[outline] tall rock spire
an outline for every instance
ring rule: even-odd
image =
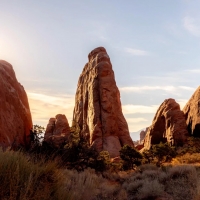
[[[126,144],[133,146],[132,140],[130,136],[127,123],[122,113],[120,98],[120,94],[115,81],[114,73],[112,69],[112,65],[109,57],[104,47],[98,47],[89,53],[88,57],[89,61],[85,66],[79,78],[76,94],[75,101],[75,106],[73,116],[73,120],[80,126],[81,132],[83,136],[87,137],[91,145],[93,146],[99,151],[105,150],[109,152],[111,157],[115,157],[119,155],[119,151],[122,146]]]

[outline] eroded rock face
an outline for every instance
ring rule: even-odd
[[[5,61],[0,60],[0,147],[4,148],[11,147],[12,149],[16,149],[20,147],[28,147],[30,144],[30,131],[32,127],[32,120],[27,96],[25,91],[23,87],[17,80],[12,65]]]
[[[146,136],[148,130],[148,126],[146,129],[141,131],[140,134],[140,144],[143,144],[145,136]]]
[[[192,135],[196,137],[200,137],[200,88],[199,86],[188,102],[183,109],[184,115],[185,113],[186,123],[188,128],[188,132]]]
[[[58,148],[62,146],[65,143],[69,136],[70,132],[70,128],[68,122],[68,121],[65,115],[59,114],[54,118],[50,118],[45,133],[44,137],[44,141],[48,143],[49,144],[53,145],[53,146]]]
[[[84,136],[89,135],[89,140],[91,145],[95,147],[99,151],[105,150],[109,152],[111,157],[115,157],[119,156],[119,151],[121,147],[126,144],[133,146],[132,138],[130,137],[127,123],[122,113],[120,98],[120,94],[118,89],[116,85],[114,74],[110,60],[110,59],[104,47],[100,47],[93,50],[88,56],[89,61],[85,66],[79,79],[76,93],[75,102],[75,106],[73,116],[73,120],[79,124],[81,132]]]
[[[152,124],[149,128],[145,137],[144,142],[144,148],[146,149],[150,149],[151,145],[154,144],[158,144],[161,142],[167,142],[172,145],[181,145],[185,143],[187,138],[188,134],[185,118],[184,114],[180,109],[180,107],[178,103],[173,99],[167,99],[162,103],[157,112],[153,120]]]

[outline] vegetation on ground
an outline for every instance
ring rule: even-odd
[[[35,137],[29,150],[12,151],[10,150],[4,151],[0,150],[0,199],[5,200],[35,200],[40,199],[47,200],[80,200],[84,199],[91,200],[108,200],[112,199],[129,200],[151,200],[162,197],[163,198],[177,200],[200,200],[200,164],[200,155],[197,143],[193,138],[189,138],[189,144],[181,148],[175,148],[163,143],[153,145],[150,150],[146,150],[141,153],[134,148],[127,145],[123,146],[120,152],[120,157],[116,161],[112,159],[107,151],[97,152],[89,145],[87,140],[80,132],[79,127],[75,125],[71,130],[71,135],[67,143],[63,144],[63,147],[58,149],[44,142],[42,143]],[[191,151],[186,152],[190,145],[195,144],[197,147]],[[39,126],[35,128],[42,129]]]

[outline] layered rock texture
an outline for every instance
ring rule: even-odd
[[[50,118],[45,133],[44,137],[44,141],[48,143],[49,144],[53,145],[53,146],[58,148],[60,147],[67,141],[70,134],[70,128],[68,122],[68,121],[65,115],[59,114],[54,118]]]
[[[116,85],[114,74],[110,60],[110,59],[104,47],[100,47],[93,50],[88,56],[89,61],[85,66],[79,79],[76,93],[75,102],[75,106],[73,116],[73,120],[79,124],[81,131],[81,135],[88,137],[89,143],[99,151],[105,150],[109,152],[111,157],[119,156],[119,151],[123,145],[127,144],[133,146],[132,138],[130,137],[127,123],[122,113],[120,98],[120,94],[118,89]]]
[[[149,128],[145,137],[144,142],[144,148],[149,150],[152,144],[157,144],[161,142],[167,142],[172,145],[180,145],[184,144],[187,138],[188,134],[185,118],[183,111],[180,110],[180,107],[178,103],[173,99],[166,99],[160,106],[153,120],[152,124]]]
[[[26,93],[23,87],[17,80],[12,65],[6,62],[7,61],[0,60],[0,147],[4,148],[10,147],[13,149],[21,147],[28,147],[30,143],[30,131],[32,127],[32,120]]]
[[[200,88],[199,86],[188,102],[183,109],[184,115],[185,113],[187,128],[188,126],[188,132],[195,137],[200,137]]]

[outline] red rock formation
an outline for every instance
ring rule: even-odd
[[[141,131],[140,134],[140,144],[143,144],[145,136],[146,136],[148,130],[148,126],[146,129]]]
[[[145,137],[144,142],[144,146],[145,150],[150,148],[152,144],[157,144],[161,142],[167,142],[171,144],[172,145],[181,145],[186,141],[188,134],[184,113],[180,110],[180,107],[178,103],[173,99],[167,99],[162,103],[157,112],[153,120],[152,124],[149,128]]]
[[[73,120],[79,124],[82,134],[86,136],[89,135],[89,140],[91,145],[92,145],[99,151],[105,150],[109,151],[111,157],[115,157],[119,156],[119,151],[121,147],[126,144],[133,146],[132,138],[130,137],[127,123],[122,113],[120,98],[120,94],[115,81],[114,74],[110,60],[110,59],[104,47],[100,47],[93,50],[88,56],[89,62],[85,66],[79,79],[76,93],[74,113],[73,116]]]
[[[184,115],[185,113],[187,127],[190,134],[196,137],[200,137],[200,88],[199,86],[188,102],[183,109]]]
[[[144,148],[144,144],[139,144],[135,146],[135,150],[136,149],[139,151]]]
[[[44,137],[44,141],[58,148],[62,146],[66,141],[67,140],[70,133],[70,128],[68,122],[68,121],[65,115],[59,114],[54,118],[50,118],[49,122],[46,129]]]
[[[0,60],[0,147],[4,148],[10,147],[13,149],[20,147],[28,147],[30,143],[30,131],[32,127],[32,120],[26,93],[23,87],[17,80],[12,66],[8,63],[6,61]]]

